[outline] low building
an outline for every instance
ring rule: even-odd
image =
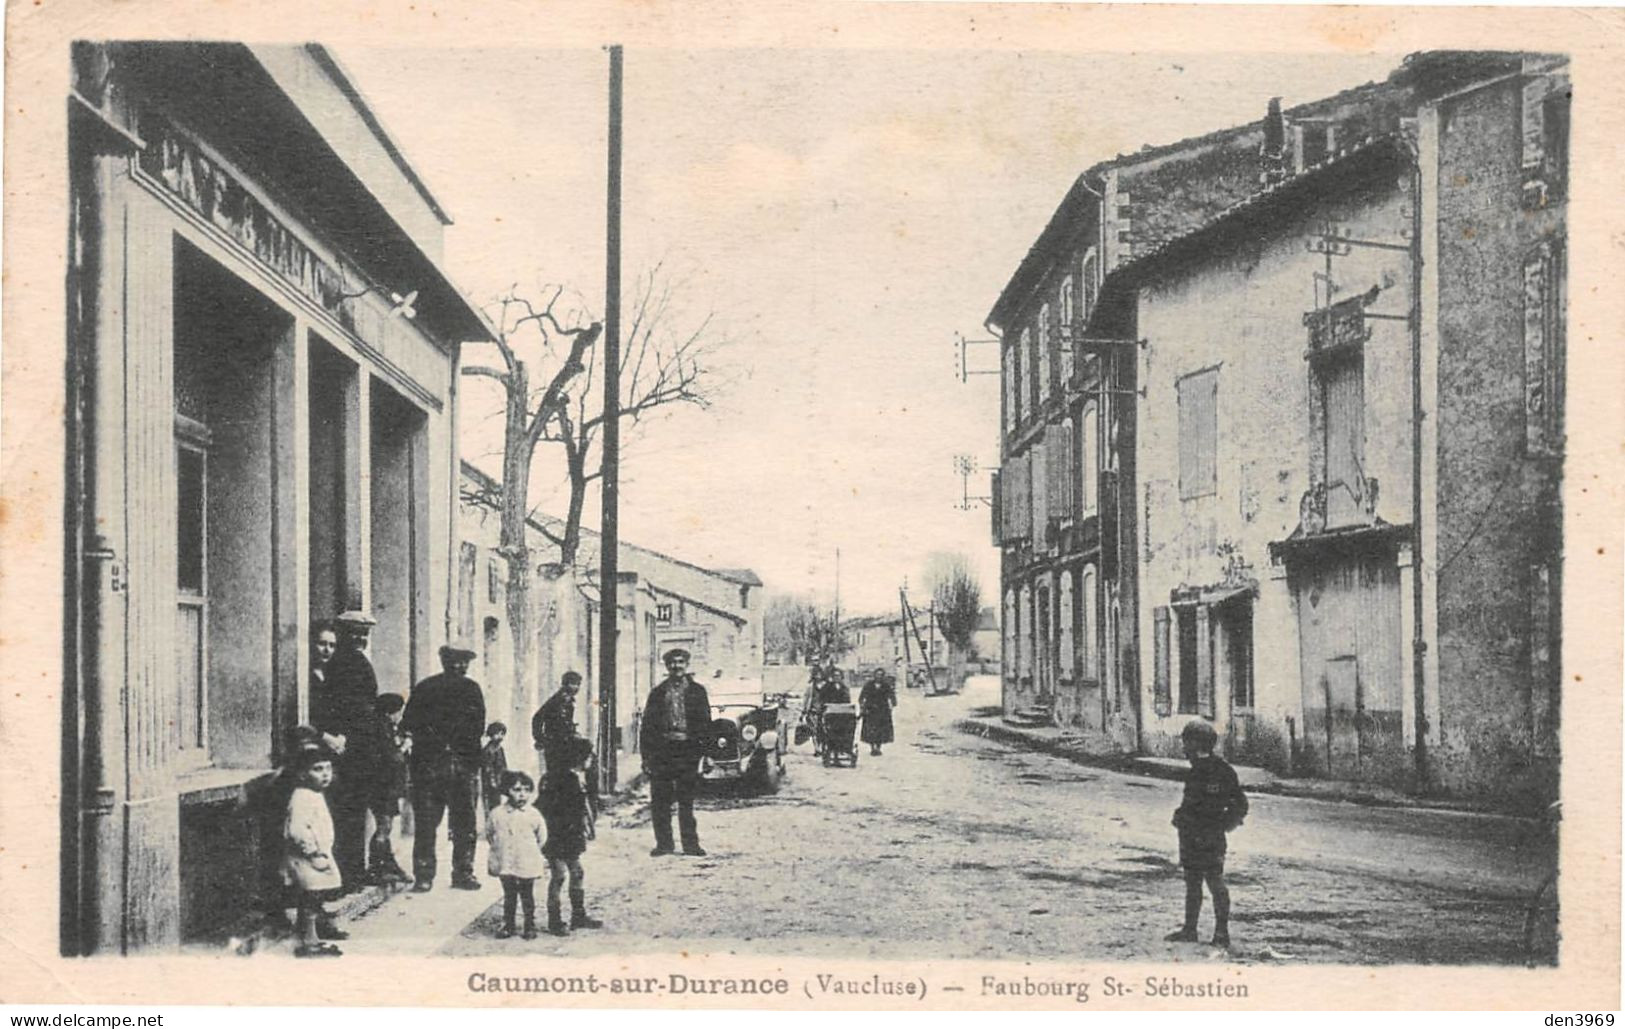
[[[529,746],[530,716],[556,690],[565,671],[581,672],[585,685],[577,706],[577,728],[590,739],[603,740],[599,659],[600,631],[599,534],[583,528],[576,568],[543,559],[558,552],[544,531],[562,536],[562,522],[539,515],[530,524],[532,554],[538,558],[530,619],[538,640],[532,679],[522,691],[514,687],[513,639],[509,628],[507,559],[500,554],[499,483],[471,464],[463,462],[455,607],[458,630],[479,647],[481,656],[475,674],[486,688],[488,717],[506,722],[515,743],[509,747],[510,764]],[[691,674],[714,691],[757,687],[763,661],[761,579],[748,569],[711,569],[623,541],[618,550],[618,626],[616,724],[610,734],[624,753],[635,748],[636,728],[645,697],[665,675],[660,655],[676,646],[691,651]]]
[[[432,670],[449,624],[448,551],[454,530],[456,367],[461,342],[491,339],[491,329],[440,269],[441,233],[449,220],[330,53],[321,47],[175,43],[76,43],[72,51],[68,167],[71,195],[65,402],[68,415],[62,831],[62,943],[65,953],[128,953],[208,936],[248,912],[265,888],[267,815],[256,807],[292,728],[308,714],[311,622],[359,606],[377,617],[371,653],[381,682],[395,689]]]

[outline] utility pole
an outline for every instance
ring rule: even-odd
[[[606,286],[604,349],[602,446],[599,669],[601,728],[599,751],[604,790],[614,790],[617,781],[616,698],[617,687],[618,583],[618,494],[620,343],[619,328],[620,306],[622,75],[622,48],[618,45],[609,46]]]

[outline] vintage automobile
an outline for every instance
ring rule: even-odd
[[[743,679],[712,685],[710,695],[713,717],[702,750],[701,776],[708,781],[737,781],[748,788],[768,792],[776,791],[784,772],[784,756],[789,744],[789,697],[783,694],[763,695],[760,684]]]

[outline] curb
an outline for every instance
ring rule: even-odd
[[[1332,803],[1348,803],[1362,806],[1435,812],[1448,815],[1532,821],[1537,820],[1528,813],[1429,798],[1370,793],[1356,786],[1345,786],[1330,780],[1316,780],[1313,785],[1299,785],[1295,781],[1271,779],[1242,785],[1248,794],[1265,794]],[[1083,765],[1170,781],[1184,781],[1184,769],[1138,755],[1088,751],[1074,739],[1049,739],[995,722],[967,718],[954,721],[951,727],[960,732],[1055,756]]]

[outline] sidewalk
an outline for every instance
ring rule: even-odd
[[[966,716],[952,723],[956,730],[1026,749],[1047,753],[1079,764],[1170,780],[1182,780],[1189,765],[1184,759],[1136,755],[1122,752],[1113,741],[1103,735],[1048,726],[1027,725],[998,714]],[[1413,796],[1388,787],[1356,782],[1283,777],[1259,766],[1233,765],[1241,784],[1248,792],[1360,804],[1365,806],[1422,809],[1502,816],[1522,816],[1520,812],[1509,812],[1485,805]]]
[[[481,837],[475,855],[475,875],[484,887],[476,892],[450,888],[450,842],[443,837],[439,847],[439,874],[433,891],[414,893],[411,883],[381,885],[370,884],[327,905],[339,927],[350,931],[351,939],[337,943],[348,955],[363,956],[373,953],[399,955],[405,940],[422,940],[423,955],[433,952],[502,899],[501,889],[486,874],[485,843]],[[256,916],[251,924],[229,939],[225,949],[243,955],[258,953],[292,955],[296,942],[292,931]],[[604,816],[620,813],[640,802],[640,790],[645,794],[643,773],[637,772],[603,800]],[[409,868],[414,837],[398,833],[392,847],[403,865]],[[192,944],[194,950],[217,950],[218,944]]]

